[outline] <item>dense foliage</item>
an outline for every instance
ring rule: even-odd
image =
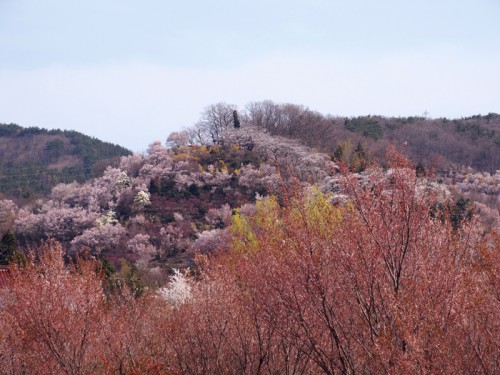
[[[377,117],[342,120],[338,129],[335,121],[298,106],[265,102],[249,104],[246,112],[235,112],[235,107],[221,103],[208,107],[194,128],[170,134],[165,145],[154,141],[144,155],[127,155],[88,182],[58,183],[46,197],[19,206],[11,200],[0,199],[0,261],[3,265],[0,283],[0,373],[139,374],[348,374],[390,373],[494,374],[500,371],[499,237],[498,198],[500,175],[460,168],[440,171],[437,177],[427,163],[412,164],[392,144],[386,148],[382,166],[377,165],[374,145],[385,142],[387,124]],[[60,134],[53,138],[44,133],[38,150],[58,164],[69,143]],[[471,121],[497,121],[494,116],[467,119],[454,130],[490,140],[497,133],[466,125]],[[355,137],[326,145],[330,126]],[[327,125],[321,141],[312,133],[311,123]],[[326,153],[317,152],[303,144],[315,140],[317,148],[330,150]],[[5,131],[21,132],[17,126],[7,126]]]
[[[394,150],[389,150],[390,171],[370,167],[363,179],[345,170],[340,182],[346,197],[343,204],[332,205],[331,196],[314,189],[305,194],[299,183],[257,202],[253,209],[242,208],[233,214],[228,231],[227,250],[212,255],[199,255],[197,275],[177,272],[168,285],[157,292],[149,291],[135,299],[126,286],[105,289],[110,276],[92,258],[65,265],[63,251],[57,243],[49,242],[25,267],[13,268],[10,288],[2,290],[0,302],[0,368],[3,373],[63,373],[80,374],[103,373],[180,374],[277,374],[318,373],[333,374],[400,373],[492,374],[500,371],[499,335],[499,239],[493,235],[485,238],[473,215],[454,226],[445,207],[450,197],[427,178],[418,177],[413,165]]]
[[[341,146],[344,150],[342,160],[349,162],[354,151],[353,145],[362,143],[367,151],[381,162],[386,162],[384,153],[390,141],[405,148],[405,153],[412,161],[431,164],[437,161],[441,169],[471,167],[478,171],[484,171],[493,174],[500,168],[500,115],[492,113],[485,116],[476,116],[451,120],[445,118],[433,119],[418,116],[395,118],[372,115],[348,118],[326,116],[302,106],[290,104],[277,104],[270,101],[250,103],[247,107],[246,118],[247,122],[263,128],[274,134],[298,139],[305,144],[332,153]]]
[[[247,129],[243,134],[236,130],[227,137],[225,146],[182,146],[169,149],[156,142],[151,145],[146,156],[135,155],[123,158],[116,168],[107,167],[102,176],[83,184],[76,183],[56,185],[47,199],[34,202],[19,209],[9,201],[1,201],[0,210],[4,218],[5,230],[13,227],[21,243],[27,244],[50,238],[57,239],[66,247],[71,247],[76,251],[83,246],[91,247],[95,253],[106,252],[114,257],[127,255],[126,249],[135,248],[136,241],[132,241],[135,235],[148,236],[143,241],[151,251],[151,256],[160,259],[183,252],[192,246],[192,242],[205,231],[222,230],[227,224],[226,216],[232,209],[254,201],[256,194],[266,195],[279,187],[280,183],[294,175],[305,182],[322,184],[327,191],[330,187],[333,164],[326,155],[318,154],[293,141],[270,136],[256,130]],[[241,145],[250,134],[252,138],[252,151]]]

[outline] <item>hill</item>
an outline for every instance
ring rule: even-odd
[[[108,167],[101,176],[84,183],[60,184],[55,186],[45,200],[36,201],[19,209],[4,200],[0,209],[0,218],[5,217],[3,230],[12,229],[22,247],[52,238],[60,242],[72,254],[86,249],[120,267],[122,260],[135,264],[144,278],[154,283],[163,279],[172,267],[191,265],[197,251],[204,253],[227,248],[232,216],[237,212],[253,212],[260,199],[274,195],[280,201],[289,189],[315,190],[329,195],[331,202],[342,205],[346,198],[341,186],[340,167],[326,154],[317,152],[295,140],[269,134],[260,128],[249,125],[240,129],[227,128],[215,145],[181,145],[167,148],[159,142],[152,143],[145,155],[124,156],[115,167]],[[488,212],[489,227],[497,227],[498,213],[494,210],[498,186],[495,177],[476,176],[472,179],[460,180],[460,197],[448,199],[444,209],[453,211],[454,221],[460,221],[472,209],[467,200],[480,189],[485,198],[482,214]],[[422,186],[450,195],[451,184],[436,184],[417,171]],[[366,178],[365,172],[353,174],[361,181]],[[465,198],[455,208],[455,200],[461,197]]]
[[[69,185],[53,179],[54,186],[44,199],[17,207],[5,199],[0,207],[0,233],[13,230],[21,246],[33,244],[50,238],[58,240],[66,250],[76,253],[85,248],[119,266],[121,258],[136,265],[146,278],[152,276],[151,269],[161,278],[175,263],[190,264],[196,251],[208,252],[225,246],[232,215],[238,210],[252,211],[260,196],[279,195],[295,183],[306,189],[314,188],[326,194],[332,194],[332,201],[339,204],[344,198],[340,186],[340,170],[345,163],[361,180],[374,158],[384,162],[390,139],[405,153],[426,147],[425,141],[419,145],[416,135],[404,144],[405,134],[419,130],[424,134],[432,129],[441,129],[442,136],[451,134],[449,127],[439,127],[429,120],[385,119],[375,117],[344,119],[342,125],[337,124],[340,119],[321,115],[300,106],[262,102],[249,105],[246,112],[239,114],[231,106],[221,103],[208,107],[197,124],[185,132],[172,133],[168,138],[166,147],[158,142],[152,144],[145,155],[128,155],[99,174],[95,172],[105,164],[96,162],[92,168],[79,170],[82,179],[94,173],[96,177],[85,182],[78,182],[75,174],[67,174]],[[471,210],[473,200],[485,226],[490,229],[499,227],[498,204],[500,174],[467,170],[449,172],[441,165],[442,170],[438,177],[443,189],[456,195],[447,203],[457,221]],[[67,165],[72,160],[62,156],[62,151],[74,149],[91,153],[92,147],[78,147],[74,138],[64,138],[63,134],[69,134],[83,144],[82,135],[72,132],[34,130],[26,131],[13,125],[4,127],[14,133],[14,139],[26,146],[31,138],[31,159],[24,159],[28,153],[19,152],[16,160],[13,148],[5,147],[3,152],[19,164],[45,177],[49,171],[58,178],[65,171],[84,168],[86,164]],[[448,143],[435,151],[448,156],[447,162],[459,169],[458,145],[470,145],[469,152],[480,156],[480,147],[467,141],[475,133],[488,153],[484,159],[463,159],[463,166],[471,160],[495,165],[497,115],[487,117],[464,119],[462,123],[455,123],[455,137],[458,141],[445,153]],[[39,172],[29,160],[48,160],[45,172]],[[425,182],[428,165],[421,163],[416,172]],[[432,161],[435,155],[423,154],[421,159],[413,158],[413,162]],[[480,121],[478,130],[469,123]],[[458,124],[468,131],[456,132]],[[313,149],[304,143],[316,144]],[[234,127],[235,119],[241,127]],[[418,128],[413,122],[422,123]]]
[[[477,171],[493,174],[500,168],[500,115],[493,113],[483,116],[479,115],[458,119],[414,117],[387,117],[372,115],[356,117],[343,117],[324,115],[299,105],[289,104],[277,104],[270,101],[248,103],[243,117],[247,123],[263,128],[271,134],[297,139],[309,146],[330,154],[349,163],[354,162],[356,145],[361,145],[367,154],[385,164],[384,154],[389,142],[404,148],[404,152],[412,161],[429,165],[436,162],[439,170],[458,169],[470,167]],[[212,110],[207,106],[207,111]]]
[[[120,156],[131,155],[130,151],[120,146],[105,142],[75,131],[59,130],[50,130],[33,127],[25,128],[15,124],[0,124],[0,193],[5,197],[19,200],[35,198],[49,193],[52,187],[59,183],[82,182],[101,174],[106,167],[116,161]]]
[[[17,211],[12,202],[0,201],[0,217],[15,216],[14,229],[19,241],[57,238],[71,254],[79,253],[77,263],[65,265],[68,259],[60,244],[50,240],[37,249],[37,260],[12,270],[9,288],[0,290],[0,369],[1,373],[36,372],[42,367],[49,375],[75,367],[75,373],[235,374],[282,373],[422,373],[498,373],[498,325],[499,237],[485,235],[473,212],[454,210],[452,196],[446,186],[426,176],[393,147],[387,150],[388,169],[371,166],[361,173],[351,173],[341,165],[342,175],[327,155],[316,153],[297,142],[263,133],[261,129],[229,129],[211,146],[192,145],[166,148],[158,142],[151,145],[146,155],[123,156],[117,168],[107,168],[104,175],[83,184],[57,185],[49,197]],[[196,269],[176,271],[165,286],[165,272],[183,255],[193,260],[196,251]],[[2,238],[0,250],[12,248],[11,234]],[[148,284],[145,289],[138,275]]]
[[[135,155],[121,158],[116,167],[108,167],[101,176],[83,183],[57,184],[46,199],[36,201],[19,209],[7,201],[0,201],[0,224],[4,216],[5,229],[13,229],[21,246],[38,243],[49,238],[58,240],[66,249],[76,252],[86,248],[119,266],[120,257],[134,263],[149,277],[150,269],[159,266],[164,270],[169,268],[172,262],[191,262],[195,250],[206,251],[213,250],[224,237],[234,209],[251,210],[256,198],[277,192],[284,183],[296,178],[302,184],[318,184],[324,192],[331,190],[335,184],[331,177],[335,166],[326,155],[314,152],[296,141],[266,134],[259,129],[251,128],[242,132],[226,133],[226,145],[165,147],[158,142],[152,143],[145,156]],[[252,145],[244,145],[249,135],[252,140]]]
[[[82,183],[57,184],[46,197],[20,207],[9,200],[0,200],[0,261],[22,265],[10,268],[9,288],[0,290],[0,331],[0,368],[4,370],[49,367],[48,373],[59,373],[63,362],[46,343],[58,336],[65,363],[76,363],[72,355],[86,345],[78,366],[89,368],[86,373],[112,372],[143,373],[207,373],[259,373],[263,365],[272,373],[285,373],[292,366],[304,373],[384,373],[418,373],[423,368],[436,373],[498,373],[498,349],[494,338],[498,336],[498,236],[481,225],[471,203],[454,195],[453,190],[462,194],[480,193],[496,202],[499,175],[472,172],[464,179],[451,174],[445,179],[437,179],[423,166],[411,162],[392,145],[386,151],[387,168],[367,162],[370,151],[359,144],[351,156],[350,169],[334,155],[318,152],[296,140],[272,134],[231,111],[222,120],[210,124],[208,116],[187,132],[169,135],[167,147],[155,141],[144,155],[123,156],[115,166],[106,168],[102,175]],[[23,255],[16,252],[28,248],[38,260],[23,264]],[[1,361],[14,351],[16,361]],[[189,144],[189,137],[210,141]],[[20,333],[33,331],[42,332],[46,337]],[[47,333],[43,327],[56,327]]]

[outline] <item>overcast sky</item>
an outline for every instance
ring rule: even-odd
[[[181,1],[159,0],[0,0],[0,122],[48,128],[73,129],[141,152],[154,140],[164,141],[170,132],[192,125],[206,105],[222,101],[244,108],[246,103],[268,99],[305,105],[326,114],[346,116],[373,114],[392,116],[422,115],[426,111],[433,117],[459,117],[500,111],[500,0],[300,0],[185,0]]]

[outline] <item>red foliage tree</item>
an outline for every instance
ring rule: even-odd
[[[172,305],[148,293],[136,299],[122,286],[117,286],[117,295],[105,296],[101,285],[102,279],[93,261],[80,261],[73,265],[65,265],[60,247],[52,242],[37,260],[14,272],[12,287],[0,294],[0,373],[92,373],[275,374],[322,373],[329,374],[382,373],[494,374],[500,371],[499,337],[500,285],[499,238],[494,235],[485,238],[474,219],[453,227],[445,209],[447,196],[434,184],[416,175],[414,166],[395,150],[389,149],[390,170],[373,168],[360,175],[345,174],[342,183],[348,198],[344,205],[334,207],[326,196],[316,191],[306,194],[298,188],[282,193],[279,199],[271,197],[258,201],[248,216],[240,212],[225,231],[231,234],[229,251],[218,255],[200,256],[197,280],[186,281],[190,289]]]
[[[60,246],[50,242],[40,254],[37,263],[28,263],[25,268],[12,271],[12,283],[1,304],[0,321],[2,336],[0,369],[4,373],[32,373],[35,369],[41,374],[67,373],[72,374],[88,373],[95,370],[97,364],[91,359],[97,357],[95,344],[102,328],[102,320],[98,317],[103,313],[105,299],[101,289],[99,277],[88,262],[80,262],[69,269],[65,266]]]
[[[152,374],[170,373],[172,358],[167,350],[169,341],[165,339],[168,313],[164,302],[151,296],[135,299],[125,286],[119,284],[119,294],[107,296],[102,292],[102,272],[94,260],[81,260],[72,264],[65,264],[63,253],[59,244],[55,242],[48,242],[43,246],[36,260],[32,259],[25,267],[11,270],[11,281],[8,289],[1,290],[0,301],[0,373],[61,374],[127,374],[131,373]]]
[[[454,229],[449,220],[438,208],[443,198],[433,185],[415,175],[415,168],[392,148],[390,152],[391,169],[385,173],[379,169],[371,170],[363,180],[347,173],[343,182],[350,199],[344,207],[333,207],[320,193],[309,196],[293,194],[280,205],[274,200],[259,204],[256,216],[235,218],[233,251],[220,258],[206,260],[206,282],[193,292],[193,299],[182,308],[182,331],[175,332],[174,346],[180,369],[186,373],[363,373],[492,373],[499,371],[498,338],[500,334],[498,319],[498,242],[486,242],[474,220]]]

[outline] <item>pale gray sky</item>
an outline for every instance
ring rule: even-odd
[[[0,0],[0,122],[51,128],[72,129],[139,151],[155,140],[164,141],[169,133],[194,123],[205,106],[223,101],[243,107],[249,101],[269,99],[306,105],[323,113],[346,116],[373,114],[392,116],[420,115],[427,110],[432,117],[457,117],[500,111],[500,0],[421,0],[417,1],[375,0],[217,0],[205,1],[135,0]]]

